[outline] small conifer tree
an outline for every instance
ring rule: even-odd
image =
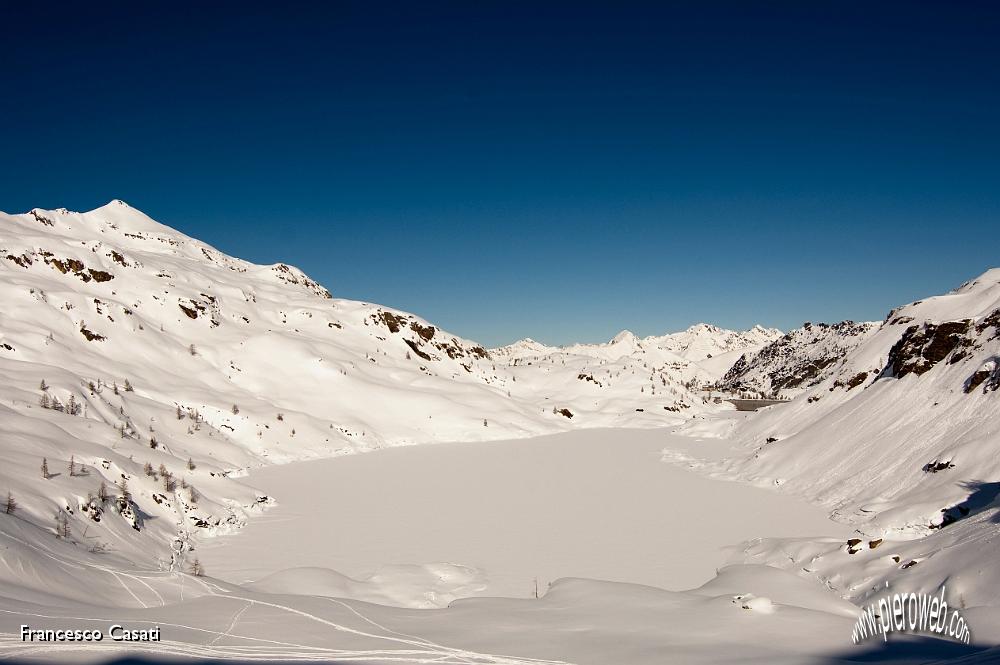
[[[55,517],[56,525],[55,523],[56,537],[60,539],[69,539],[71,536],[71,528],[69,522],[68,517],[64,511],[60,510]]]
[[[122,479],[118,485],[121,494],[121,498],[127,503],[131,502],[131,495],[126,478],[122,478]]]

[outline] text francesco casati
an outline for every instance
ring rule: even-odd
[[[99,642],[105,639],[116,642],[160,642],[160,627],[156,626],[146,629],[131,629],[118,624],[113,624],[103,631],[99,629],[33,629],[29,626],[21,624],[20,629],[21,642]]]

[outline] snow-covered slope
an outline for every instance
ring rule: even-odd
[[[259,266],[235,259],[160,225],[118,201],[88,213],[41,211],[0,218],[5,318],[0,329],[11,349],[4,350],[4,358],[35,364],[54,364],[88,381],[111,383],[129,378],[140,396],[162,404],[194,409],[226,439],[257,456],[289,459],[389,444],[470,436],[496,408],[496,395],[506,391],[506,377],[494,376],[487,352],[478,345],[440,330],[418,317],[363,303],[332,299],[327,291],[296,269],[283,264]],[[505,399],[500,426],[515,435],[546,428],[526,405]],[[71,386],[52,386],[68,392]]]
[[[521,663],[526,660],[474,653],[411,637],[415,631],[475,649],[602,663],[628,649],[627,662],[656,662],[694,629],[702,630],[686,652],[694,663],[754,657],[761,662],[814,662],[815,634],[824,635],[822,652],[833,653],[850,624],[852,608],[793,577],[815,577],[837,593],[857,601],[888,580],[910,591],[933,590],[944,580],[957,599],[993,622],[1000,577],[996,560],[1000,359],[1000,271],[994,270],[952,293],[894,310],[882,325],[853,335],[793,332],[787,353],[755,354],[782,334],[758,328],[740,333],[699,325],[681,333],[640,339],[625,331],[606,344],[552,348],[529,341],[490,351],[409,313],[332,297],[326,289],[288,265],[258,266],[230,257],[117,201],[88,213],[37,210],[21,215],[0,215],[0,595],[5,654],[32,655],[36,646],[19,644],[5,626],[28,615],[40,625],[87,621],[88,616],[123,617],[171,625],[171,653],[191,656],[410,659]],[[770,390],[806,363],[836,355],[791,403],[748,416],[723,413],[749,451],[712,469],[819,500],[860,531],[853,545],[822,537],[754,540],[740,550],[745,560],[788,569],[733,567],[702,588],[703,596],[593,581],[565,580],[553,584],[550,598],[525,602],[486,598],[460,601],[447,610],[418,613],[288,592],[315,588],[311,574],[275,578],[254,589],[181,573],[198,570],[204,536],[233,532],[274,500],[248,486],[247,471],[269,463],[318,458],[412,443],[515,438],[576,428],[697,425],[689,431],[710,432],[714,409],[694,388],[716,381],[743,354],[752,359],[744,375]],[[402,577],[439,579],[442,597],[458,591],[432,567]],[[791,625],[803,628],[791,650],[773,650]],[[388,591],[379,587],[350,593],[378,600]],[[332,589],[352,587],[348,580],[321,574]],[[721,655],[714,645],[731,628],[732,643]],[[711,504],[692,496],[691,515]],[[682,631],[662,631],[689,614]],[[57,646],[40,656],[77,654]],[[378,648],[388,638],[405,654]]]
[[[26,547],[85,546],[107,561],[116,555],[148,567],[189,566],[198,535],[232,531],[269,500],[231,479],[267,463],[324,457],[411,443],[515,438],[583,427],[670,425],[717,406],[705,403],[688,388],[698,369],[685,363],[628,356],[614,360],[558,355],[524,363],[447,332],[418,316],[366,303],[338,299],[297,269],[284,264],[264,266],[241,261],[165,226],[119,200],[92,211],[40,210],[0,217],[0,449],[0,493],[11,492],[17,518],[0,523],[0,535]],[[41,592],[52,588],[38,575],[25,575],[6,558],[0,577]],[[51,544],[57,521],[71,536]],[[43,458],[51,475],[42,478]]]
[[[926,299],[892,310],[877,330],[860,332],[861,341],[822,378],[787,405],[774,406],[750,417],[736,433],[754,452],[730,465],[728,471],[740,477],[778,486],[829,506],[839,518],[856,524],[860,541],[856,547],[824,551],[800,543],[783,551],[799,550],[789,561],[826,576],[828,583],[847,595],[863,595],[885,580],[906,582],[908,590],[931,590],[944,582],[969,605],[996,605],[996,591],[1000,586],[1000,566],[995,554],[1000,502],[1000,269],[993,269],[947,294]]]
[[[823,323],[806,323],[800,328],[791,331],[754,352],[742,353],[717,384],[718,389],[733,393],[764,396],[789,397],[819,383],[837,368],[837,363],[878,329],[879,323],[845,321],[830,325]]]

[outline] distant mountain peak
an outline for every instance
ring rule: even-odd
[[[611,344],[620,344],[620,343],[637,341],[636,335],[630,331],[626,329],[621,331],[614,336],[610,341]]]

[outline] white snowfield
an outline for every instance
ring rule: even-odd
[[[893,655],[876,642],[855,648],[850,640],[858,605],[882,588],[930,592],[943,582],[968,619],[978,648],[1000,641],[997,486],[1000,271],[991,271],[953,293],[901,308],[855,335],[789,333],[793,350],[767,351],[786,338],[777,330],[728,331],[700,323],[683,332],[640,339],[625,330],[608,343],[549,347],[527,339],[496,350],[450,334],[409,313],[336,298],[293,266],[258,266],[231,258],[116,201],[88,213],[37,210],[0,219],[0,658],[100,661],[123,656],[435,663],[827,663]],[[742,377],[765,393],[818,358],[822,370],[800,380],[792,403],[740,415],[703,392],[743,357]],[[106,630],[114,623],[161,630],[162,642],[22,642],[21,627]],[[969,654],[939,641],[903,644],[902,660],[921,662]],[[996,650],[971,656],[984,663]]]
[[[198,551],[211,572],[234,582],[264,580],[267,590],[277,590],[296,576],[309,576],[309,587],[335,589],[331,594],[411,607],[443,607],[456,598],[476,595],[530,597],[561,576],[639,583],[669,589],[684,589],[707,581],[732,558],[731,546],[760,535],[794,537],[806,534],[840,544],[852,534],[849,527],[830,522],[822,509],[758,487],[704,478],[678,466],[659,463],[665,443],[677,450],[707,450],[694,439],[670,435],[661,430],[598,429],[510,441],[412,446],[335,459],[275,466],[253,475],[252,480],[267,494],[279,497],[280,505],[233,537],[212,540]],[[287,554],[267,543],[295,540],[302,552],[294,561],[313,570],[288,572]],[[332,510],[316,525],[315,505],[356,506],[351,510]],[[365,583],[360,584],[315,572],[328,567]],[[433,568],[415,568],[410,564],[436,562]]]
[[[736,436],[752,453],[719,465],[725,474],[781,488],[831,508],[837,519],[853,524],[864,544],[855,555],[822,551],[806,543],[790,545],[789,566],[805,566],[827,577],[838,592],[859,601],[874,595],[885,581],[914,591],[933,590],[942,580],[967,607],[996,606],[1000,580],[1000,560],[996,556],[1000,533],[1000,403],[997,390],[1000,386],[1000,269],[993,269],[951,292],[892,310],[876,332],[846,355],[830,376],[798,396],[792,403],[764,410],[739,430]],[[869,541],[881,541],[874,550],[866,545]]]

